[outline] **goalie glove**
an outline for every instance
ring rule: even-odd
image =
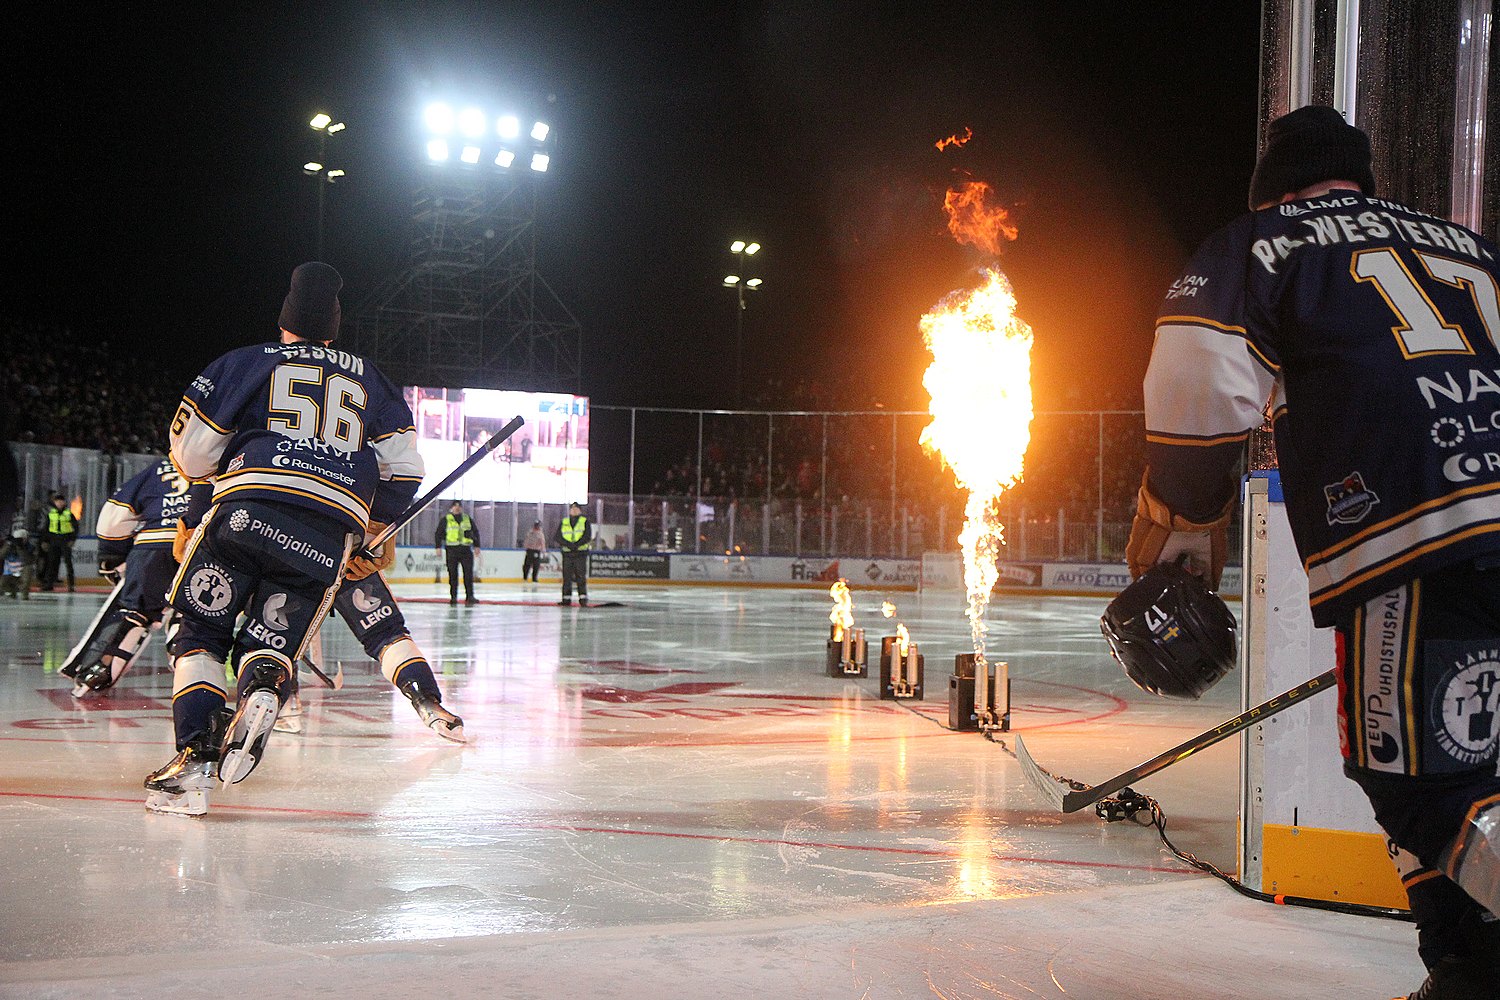
[[[387,524],[372,521],[368,524],[365,536],[365,546],[348,560],[344,574],[345,578],[352,581],[362,580],[373,573],[389,569],[395,563],[395,545],[393,539],[373,550],[368,548],[370,542],[386,529]]]
[[[1149,469],[1138,492],[1138,506],[1126,548],[1126,559],[1133,578],[1138,578],[1157,563],[1174,561],[1185,554],[1189,571],[1201,577],[1210,590],[1217,590],[1227,555],[1227,530],[1234,504],[1232,498],[1217,518],[1207,522],[1195,522],[1176,514],[1149,489]]]

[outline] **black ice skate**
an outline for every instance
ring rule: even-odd
[[[423,723],[444,739],[457,743],[466,743],[462,719],[443,708],[440,699],[424,694],[414,680],[399,685],[399,691],[409,699]]]
[[[286,670],[278,664],[261,660],[254,665],[252,679],[229,725],[222,748],[218,779],[225,784],[239,783],[253,771],[263,756],[266,743],[281,707],[277,689],[286,677]]]
[[[164,766],[147,776],[144,786],[148,792],[146,807],[149,811],[166,814],[200,816],[206,814],[208,806],[208,792],[214,782],[218,759],[213,750],[198,744],[190,744],[181,750]]]

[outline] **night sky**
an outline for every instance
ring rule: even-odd
[[[12,316],[67,323],[84,336],[140,346],[142,360],[196,370],[229,347],[271,337],[290,268],[313,255],[316,185],[299,168],[317,149],[306,120],[322,109],[349,123],[329,160],[350,172],[331,192],[326,258],[346,276],[345,311],[403,263],[410,195],[422,164],[421,107],[430,96],[513,98],[547,109],[559,143],[542,202],[540,268],[585,328],[584,390],[600,403],[727,406],[732,399],[733,294],[721,286],[734,236],[760,240],[764,290],[752,299],[746,322],[748,380],[818,375],[852,405],[923,406],[918,317],[981,261],[945,233],[940,198],[958,170],[992,183],[1021,230],[1002,262],[1036,335],[1037,408],[1137,406],[1157,298],[1194,244],[1242,210],[1254,153],[1259,4],[975,4],[924,12],[919,5],[763,2],[697,6],[433,2],[238,6],[233,12],[163,16],[152,4],[58,5],[59,13],[21,15],[13,101]],[[968,126],[976,136],[966,148],[938,153],[934,141]]]

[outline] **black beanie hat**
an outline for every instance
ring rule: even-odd
[[[1333,107],[1313,105],[1298,109],[1271,122],[1268,128],[1266,147],[1255,167],[1249,191],[1249,207],[1253,210],[1262,205],[1277,201],[1284,195],[1329,180],[1348,180],[1357,183],[1365,195],[1374,195],[1376,187],[1372,169],[1370,141],[1365,132],[1346,123],[1342,115]]]
[[[341,311],[338,296],[342,286],[342,278],[332,266],[314,261],[299,265],[292,273],[290,289],[284,301],[279,320],[280,328],[307,340],[322,342],[334,340],[339,332]]]

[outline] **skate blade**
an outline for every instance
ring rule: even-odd
[[[301,734],[303,730],[302,720],[298,717],[293,716],[291,717],[283,716],[278,718],[273,726],[273,730],[277,732],[293,734]]]
[[[77,682],[71,690],[71,695],[76,699],[83,699],[96,692],[83,682]]]
[[[207,794],[206,790],[191,790],[179,793],[152,790],[147,793],[146,810],[160,814],[194,816],[204,816],[208,809]]]
[[[466,740],[462,723],[451,727],[442,720],[434,719],[429,726],[434,732],[446,741],[461,744],[466,743]]]
[[[260,690],[252,693],[247,697],[232,722],[230,733],[219,767],[219,779],[226,785],[240,782],[255,769],[264,750],[264,738],[273,728],[279,704],[276,696],[272,691]]]

